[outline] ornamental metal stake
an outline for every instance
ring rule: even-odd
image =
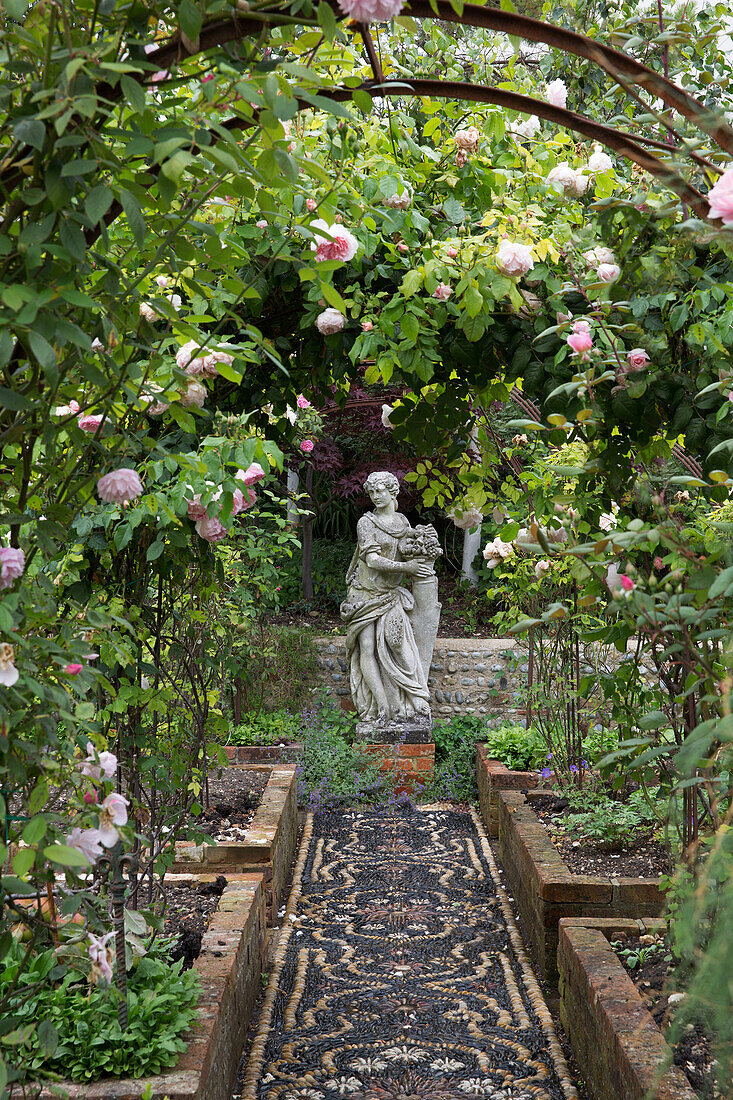
[[[118,1020],[123,1033],[127,1028],[128,1016],[125,936],[124,918],[125,914],[124,903],[129,883],[136,869],[137,861],[134,855],[124,853],[122,841],[118,841],[107,854],[99,858],[98,864],[103,876],[109,881],[109,893],[111,897],[117,970],[116,981],[118,993]],[[127,883],[123,876],[127,870]]]

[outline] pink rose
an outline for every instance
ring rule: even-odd
[[[143,487],[139,476],[136,471],[130,468],[120,468],[103,476],[97,483],[97,492],[101,501],[113,503],[123,503],[136,498],[142,493]]]
[[[368,332],[372,331],[373,327],[374,327],[373,322],[369,321],[363,321],[361,326],[363,332]]]
[[[195,525],[196,532],[206,541],[213,543],[223,540],[228,534],[227,530],[217,517],[207,517],[197,521]]]
[[[587,320],[581,319],[573,322],[572,331],[575,333],[591,333],[591,328],[590,324]]]
[[[207,516],[206,507],[201,504],[200,494],[195,494],[191,501],[187,501],[187,513],[189,518],[195,521],[203,520]]]
[[[586,332],[579,332],[577,333],[571,333],[567,338],[567,342],[574,353],[585,359],[589,358],[589,353],[593,343],[592,336]]]
[[[454,258],[458,255],[456,248],[450,245],[447,250],[447,254],[450,258]]]
[[[10,587],[23,573],[25,564],[24,553],[22,550],[11,547],[0,547],[0,590]]]
[[[301,409],[306,409],[311,407],[311,402],[302,395],[298,395],[296,403],[298,408]]]
[[[409,251],[409,246],[405,241],[400,241],[397,246],[400,251],[404,253]]]
[[[195,406],[201,408],[205,405],[207,393],[205,386],[198,382],[194,381],[189,383],[185,391],[181,392],[180,404],[186,408]]]
[[[258,228],[262,229],[266,229],[268,226],[268,222],[264,219],[260,219],[255,223]]]
[[[235,476],[235,479],[241,481],[245,487],[250,486],[264,479],[266,475],[265,471],[260,464],[255,462],[249,465],[246,470],[239,470]]]
[[[600,263],[597,269],[597,274],[600,280],[605,283],[611,283],[616,281],[619,277],[621,273],[621,269],[619,265],[614,263]]]
[[[316,209],[317,205],[316,201],[309,197],[306,201],[306,206],[309,211],[313,211]]]
[[[83,799],[86,804],[96,804],[97,800],[97,795],[95,791],[88,791],[83,794]]]
[[[459,148],[467,152],[472,152],[476,149],[480,139],[480,131],[475,127],[471,126],[466,129],[459,129],[455,135],[455,141]]]
[[[76,663],[65,665],[64,672],[69,675],[78,675],[82,670],[83,665]]]
[[[451,286],[440,282],[433,293],[434,297],[441,301],[447,301],[453,292]]]
[[[733,168],[728,168],[709,191],[707,197],[710,205],[709,218],[714,219],[721,219],[725,225],[733,224]]]
[[[314,232],[314,240],[311,247],[315,252],[315,261],[334,260],[342,262],[347,262],[355,256],[359,247],[359,242],[349,230],[336,223],[329,226],[324,220],[318,219],[311,224],[311,228]],[[323,237],[324,232],[329,236]]]
[[[300,443],[300,447],[301,451],[305,453],[309,453],[313,451],[314,447],[314,442],[309,439],[305,439]]]
[[[80,429],[91,434],[96,433],[103,420],[103,415],[91,415],[87,414],[78,418],[77,422]]]
[[[519,276],[525,274],[534,267],[531,247],[522,243],[513,241],[506,237],[500,243],[496,255],[496,266],[501,273],[508,276]]]
[[[404,0],[339,0],[339,6],[344,14],[349,16],[357,22],[364,23],[389,21],[401,11],[404,5]]]
[[[626,574],[622,574],[620,578],[621,587],[627,592],[629,592],[633,590],[635,586],[633,580]]]
[[[645,369],[646,365],[650,360],[648,353],[642,348],[633,348],[627,354],[627,361],[629,368],[633,371],[637,371]]]
[[[655,569],[660,570],[664,568],[664,562],[661,556],[655,556],[653,563]]]

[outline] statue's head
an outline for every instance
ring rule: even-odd
[[[364,483],[364,488],[371,497],[375,490],[382,489],[386,489],[393,497],[396,501],[399,491],[399,482],[396,476],[388,471],[375,471],[368,476]]]

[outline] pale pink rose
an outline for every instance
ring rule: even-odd
[[[368,321],[363,321],[361,326],[363,332],[368,332],[372,331],[373,327],[374,327],[373,322],[366,320]]]
[[[103,854],[103,846],[99,829],[89,829],[83,830],[76,826],[65,838],[66,845],[82,853],[90,863],[94,863],[99,856]]]
[[[439,283],[432,295],[441,301],[447,301],[453,292],[451,287],[449,284]]]
[[[266,475],[265,471],[260,464],[255,462],[251,464],[246,470],[239,470],[234,479],[242,481],[245,487],[250,486],[264,479]]]
[[[91,350],[97,353],[104,351],[104,346],[100,339],[95,337],[92,342],[91,346]]]
[[[334,334],[343,330],[346,322],[345,316],[338,310],[332,307],[328,307],[316,317],[316,327],[321,334],[328,335]]]
[[[155,281],[158,287],[164,290],[168,285],[169,281],[167,275],[160,275],[156,277]]]
[[[458,253],[456,248],[450,245],[447,249],[447,253],[448,257],[452,258],[456,257]]]
[[[566,162],[561,162],[549,171],[547,181],[557,193],[572,194],[576,193],[577,172]]]
[[[159,315],[155,310],[150,303],[140,303],[139,312],[142,317],[152,323],[153,322],[158,319]]]
[[[66,416],[78,414],[80,406],[78,402],[74,400],[71,400],[68,405],[54,408],[53,415],[58,416]]]
[[[409,251],[409,246],[406,242],[402,241],[398,243],[398,250],[404,253]]]
[[[665,564],[663,558],[660,556],[656,556],[653,560],[653,565],[656,570],[660,570],[664,568]]]
[[[583,253],[583,257],[587,264],[593,269],[597,269],[600,264],[613,264],[617,261],[615,255],[611,249],[604,246],[596,246],[596,247]]]
[[[206,541],[213,543],[219,542],[227,537],[228,532],[218,518],[207,516],[197,521],[195,525],[196,532]]]
[[[592,173],[605,172],[609,171],[613,169],[613,162],[610,156],[604,152],[600,144],[596,143],[593,152],[589,158],[587,167]]]
[[[98,830],[100,842],[107,848],[113,847],[119,839],[117,827],[126,825],[128,818],[127,810],[128,800],[118,792],[111,792],[100,805],[100,821]]]
[[[582,332],[577,333],[571,333],[567,338],[567,342],[574,353],[578,355],[583,359],[589,358],[589,353],[593,343],[592,337],[590,333]]]
[[[567,105],[567,88],[563,80],[559,78],[546,85],[546,101],[552,105],[564,109]]]
[[[101,501],[113,503],[123,503],[134,499],[143,492],[143,486],[139,476],[135,470],[130,468],[120,468],[103,476],[97,483],[97,492]]]
[[[114,957],[113,949],[109,943],[110,939],[114,936],[114,932],[110,932],[100,937],[89,933],[88,956],[92,964],[92,972],[90,977],[93,983],[100,979],[108,984],[112,982],[113,975],[112,964]]]
[[[502,274],[510,276],[522,276],[534,267],[531,247],[504,237],[500,243],[496,255],[496,266]]]
[[[250,508],[256,501],[256,493],[251,489],[246,487],[242,490],[235,490],[234,495],[234,505],[232,515],[234,516]]]
[[[598,524],[600,530],[607,532],[617,527],[617,521],[615,516],[611,513],[602,513],[599,518]]]
[[[113,778],[116,772],[118,764],[116,754],[104,751],[98,754],[92,742],[87,741],[87,757],[80,764],[80,771],[84,775],[98,781],[102,778],[109,779]]]
[[[359,242],[349,230],[342,226],[335,223],[329,226],[324,220],[319,219],[311,223],[311,228],[314,232],[314,240],[310,246],[315,252],[315,261],[334,260],[342,262],[349,262],[356,254],[359,247]],[[324,232],[329,235],[323,237]]]
[[[69,675],[77,675],[82,672],[83,665],[76,663],[72,663],[65,666],[64,672]]]
[[[590,183],[590,177],[585,175],[581,172],[576,172],[574,181],[570,192],[577,197],[580,197],[585,194]]]
[[[644,369],[650,360],[648,353],[642,348],[633,348],[627,354],[627,361],[629,368],[633,371],[639,371]]]
[[[19,678],[19,674],[14,662],[14,649],[9,643],[2,643],[0,646],[0,684],[7,687],[12,686],[16,683]]]
[[[591,325],[586,319],[581,319],[573,322],[572,331],[575,333],[591,333]]]
[[[462,168],[468,163],[469,155],[465,150],[459,149],[456,154],[455,159],[455,163],[457,167]]]
[[[572,311],[565,313],[558,311],[556,314],[556,321],[558,325],[564,324],[570,321],[573,317]]]
[[[381,421],[383,426],[388,429],[393,429],[394,427],[391,421],[390,417],[395,408],[391,405],[386,403],[382,405]]]
[[[534,569],[537,579],[540,579],[551,567],[551,562],[542,558],[536,562]]]
[[[733,167],[727,169],[710,190],[707,195],[710,206],[709,219],[721,219],[725,225],[733,224]]]
[[[205,357],[198,356],[190,360],[190,361],[185,368],[185,373],[189,376],[195,378],[203,378],[206,368],[206,362]]]
[[[196,341],[191,340],[178,349],[175,358],[178,367],[183,370],[190,364],[194,353],[200,351],[200,346]]]
[[[10,587],[24,572],[25,560],[23,550],[11,547],[0,547],[0,590]]]
[[[398,192],[391,196],[382,200],[384,206],[394,209],[407,210],[410,206],[412,197],[411,192],[405,188],[402,192]]]
[[[619,277],[621,273],[621,269],[619,265],[614,263],[600,263],[597,269],[598,276],[601,281],[609,284],[616,281]]]
[[[200,382],[192,381],[188,385],[186,390],[181,392],[180,402],[183,407],[189,408],[195,406],[201,408],[205,405],[207,394],[206,388]]]
[[[169,404],[158,401],[153,401],[146,410],[149,416],[157,416],[161,415],[169,408]]]
[[[297,396],[296,404],[299,409],[306,409],[311,407],[311,402],[301,394]]]
[[[483,513],[477,508],[470,506],[463,508],[456,506],[447,511],[447,515],[458,529],[468,531],[477,527],[483,522]]]
[[[264,219],[260,219],[255,223],[258,228],[262,229],[266,229],[268,226],[268,222]]]
[[[200,494],[195,494],[191,500],[187,502],[187,513],[189,518],[195,521],[198,521],[206,518],[207,513],[206,508],[201,502]]]
[[[309,453],[313,451],[314,447],[314,442],[309,439],[304,439],[300,444],[300,448],[303,453]]]
[[[400,13],[404,5],[404,0],[339,0],[339,6],[344,14],[350,16],[355,22],[364,23],[388,21]]]
[[[455,141],[457,146],[461,149],[467,152],[473,152],[477,148],[480,138],[480,133],[478,129],[472,126],[466,129],[459,129],[455,135]]]
[[[77,422],[80,429],[91,434],[96,433],[103,420],[103,416],[94,414],[86,414],[79,417]]]
[[[314,211],[317,207],[317,201],[309,197],[306,201],[306,208],[310,211]]]

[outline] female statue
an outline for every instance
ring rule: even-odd
[[[374,472],[363,483],[375,509],[361,517],[357,525],[357,546],[346,577],[348,594],[341,606],[341,616],[347,626],[347,649],[352,697],[361,721],[379,727],[403,721],[429,724],[430,711],[427,675],[416,640],[410,613],[415,607],[415,595],[403,586],[403,575],[408,574],[417,582],[429,581],[434,606],[439,609],[435,596],[437,585],[433,563],[440,550],[434,529],[429,527],[411,528],[407,518],[397,511],[398,479],[390,472]]]

